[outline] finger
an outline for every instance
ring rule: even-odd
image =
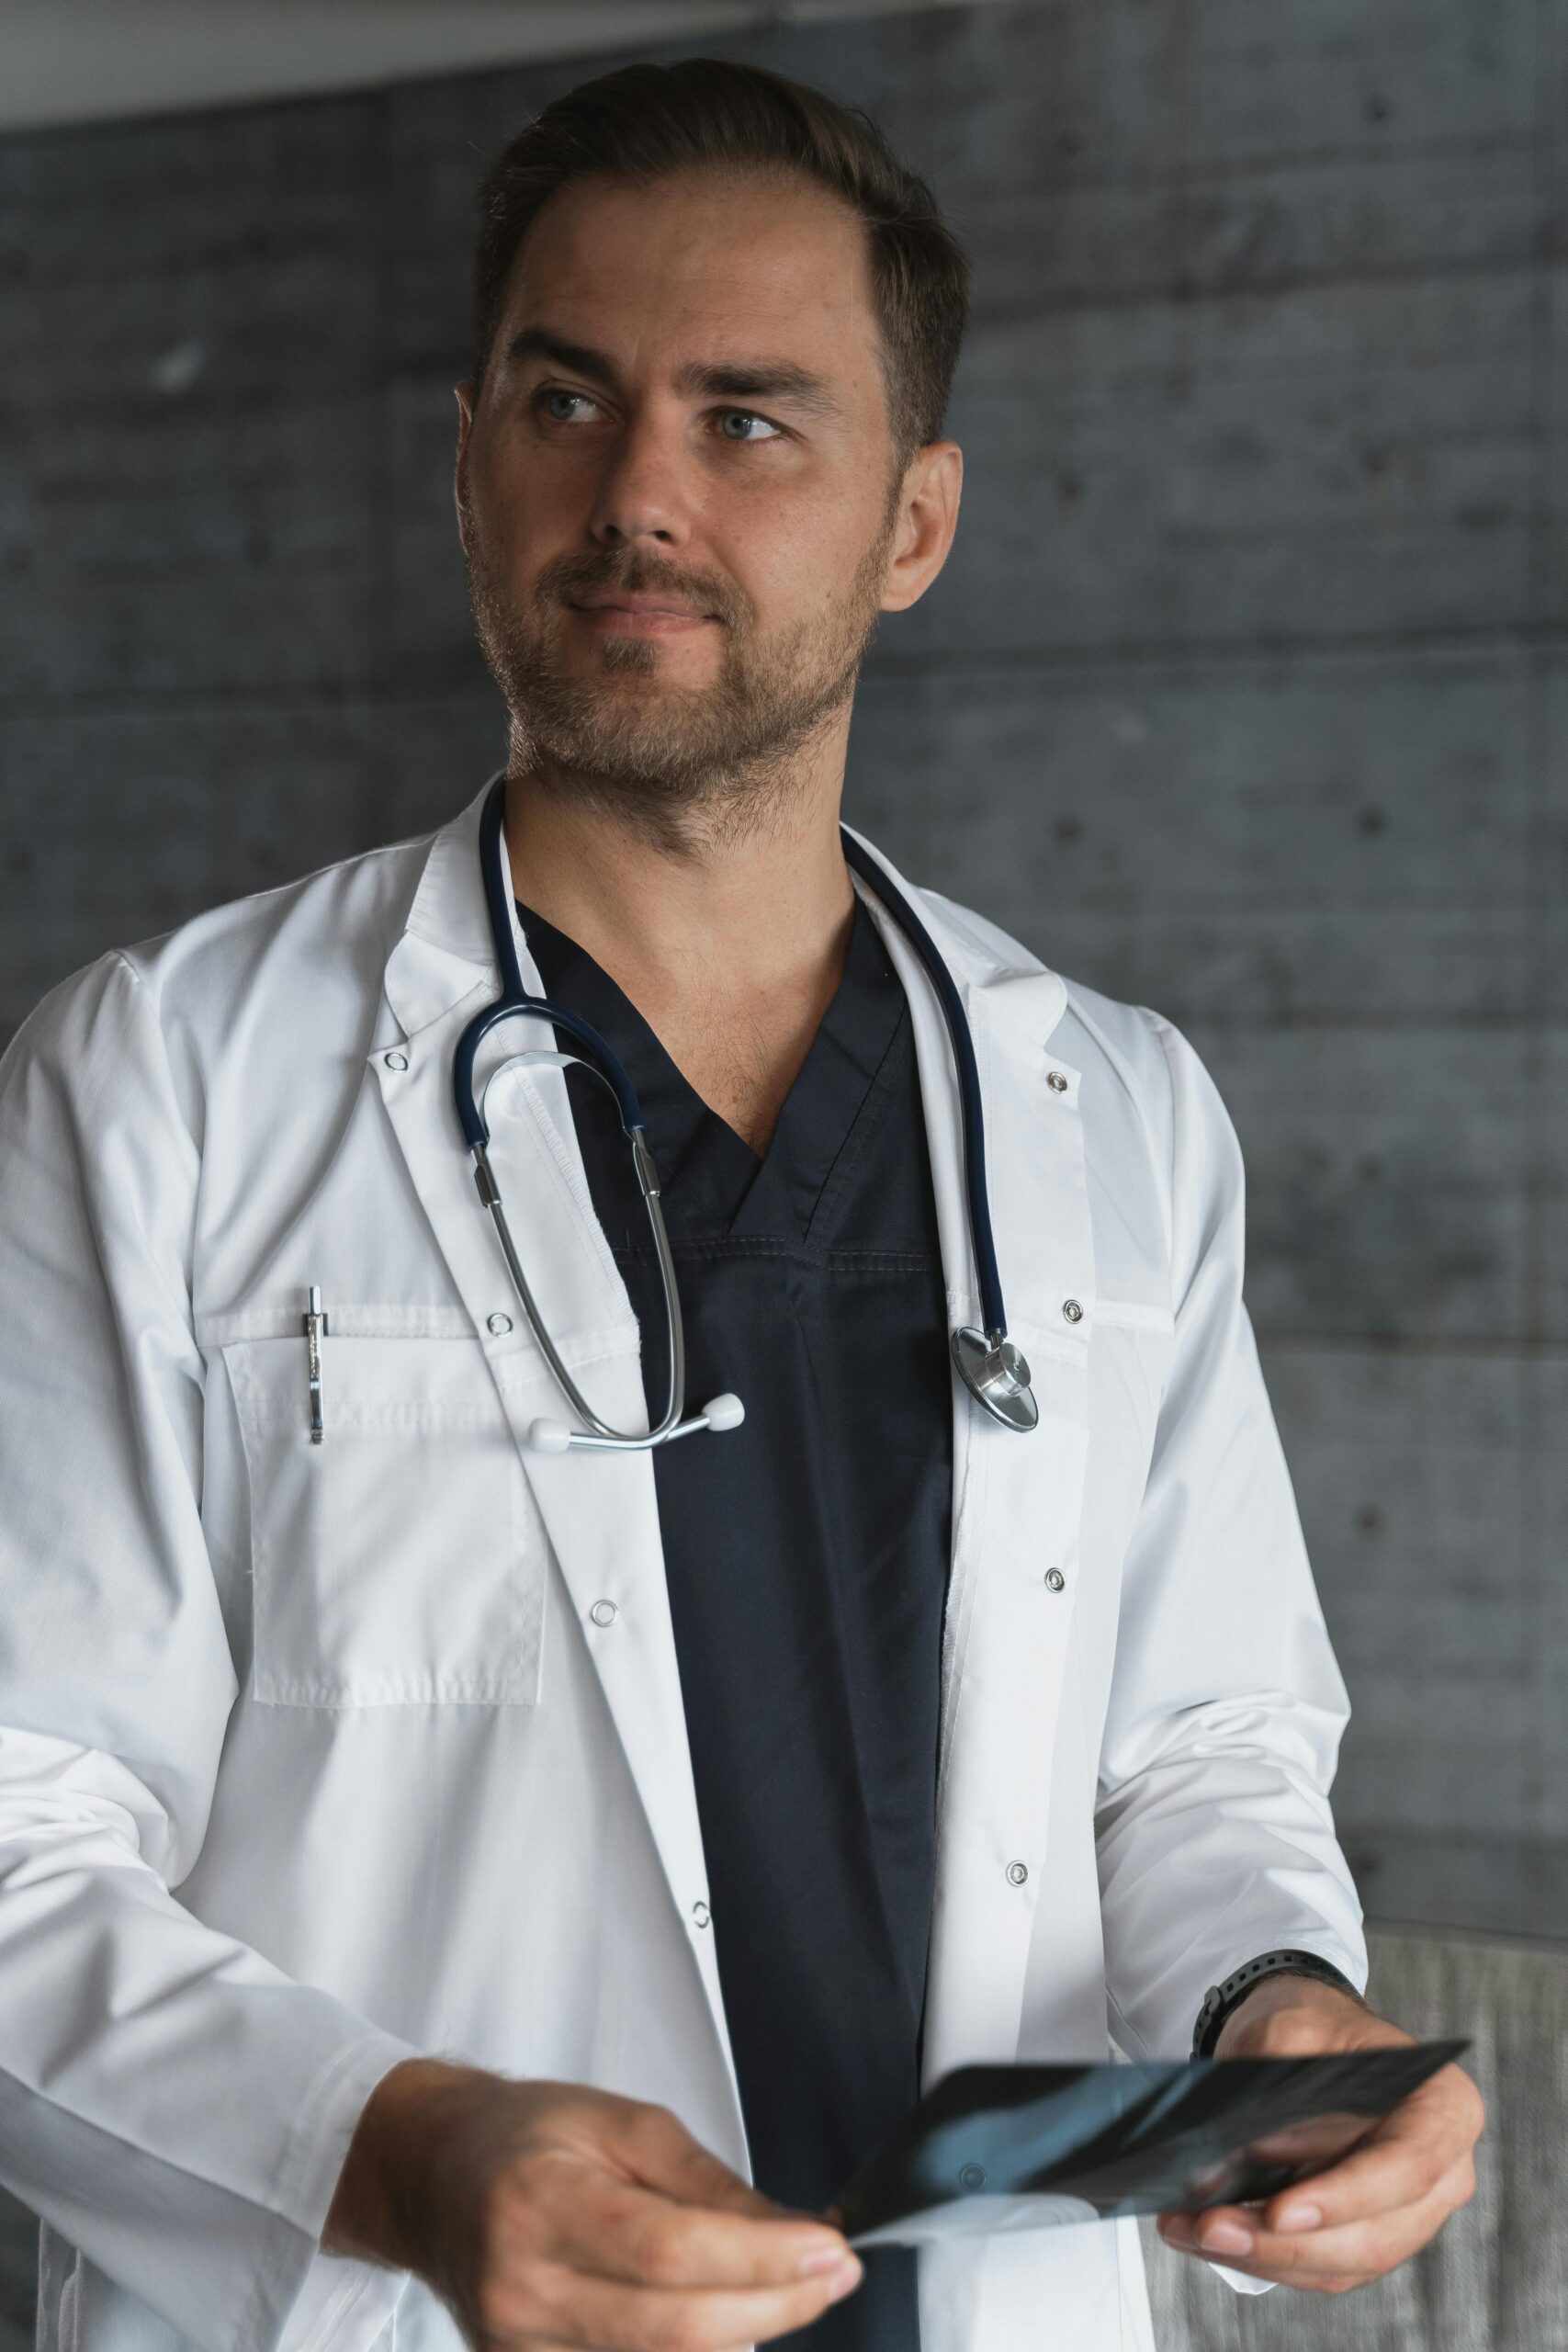
[[[1199,2236],[1221,2229],[1230,2237],[1237,2227],[1271,2233],[1330,2228],[1396,2212],[1417,2205],[1451,2175],[1472,2177],[1472,2152],[1483,2119],[1479,2095],[1461,2070],[1454,2066],[1406,2100],[1340,2161],[1263,2201],[1260,2209],[1213,2208],[1200,2219]],[[1426,2095],[1451,2076],[1440,2098],[1428,2102]]]
[[[1160,2217],[1159,2234],[1172,2246],[1280,2283],[1309,2284],[1335,2276],[1381,2277],[1424,2245],[1468,2193],[1458,2173],[1445,2178],[1427,2198],[1397,2212],[1303,2233],[1270,2233],[1258,2225],[1258,2217],[1233,2208],[1214,2209],[1201,2215]]]
[[[776,2216],[787,2211],[750,2185],[692,2135],[671,2111],[653,2105],[636,2109],[624,2130],[617,2133],[613,2153],[634,2180],[682,2202],[739,2213]]]
[[[516,2237],[527,2251],[540,2250],[573,2269],[633,2285],[681,2290],[774,2288],[825,2275],[843,2261],[849,2250],[841,2233],[808,2218],[794,2219],[765,2206],[762,2216],[684,2203],[578,2163],[540,2159],[522,2183]]]
[[[1160,2217],[1158,2226],[1160,2237],[1175,2252],[1251,2277],[1275,2283],[1285,2283],[1260,2260],[1241,2254],[1205,2247],[1195,2241],[1190,2229],[1191,2216]],[[1339,2292],[1353,2285],[1366,2284],[1375,2273],[1358,2270],[1325,2270],[1316,2273],[1294,2275],[1289,2282],[1302,2289],[1315,2287],[1324,2291]]]
[[[1399,2213],[1421,2203],[1447,2175],[1433,2171],[1424,2152],[1385,2147],[1343,2163],[1297,2184],[1258,2206],[1213,2206],[1189,2217],[1197,2244],[1216,2251],[1245,2252],[1262,2236],[1314,2234]]]
[[[1271,2231],[1330,2227],[1419,2203],[1448,2175],[1468,2160],[1482,2121],[1479,2094],[1458,2068],[1443,2070],[1455,2078],[1435,2099],[1426,2096],[1445,2083],[1443,2075],[1399,2106],[1368,2139],[1338,2163],[1267,2200],[1263,2224]]]
[[[519,2313],[530,2347],[535,2341],[534,2317],[553,2335],[602,2352],[656,2352],[656,2347],[679,2345],[682,2352],[730,2352],[814,2324],[829,2304],[853,2290],[862,2277],[862,2265],[848,2254],[838,2270],[822,2278],[770,2290],[681,2291],[661,2288],[634,2287],[552,2267],[535,2276],[534,2308]]]

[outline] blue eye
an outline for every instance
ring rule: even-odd
[[[744,423],[766,425],[769,435],[777,436],[777,428],[772,425],[769,421],[750,412],[736,409],[724,412],[723,416],[726,428],[733,420],[739,419]],[[727,429],[725,436],[734,439],[748,440],[755,436],[744,434],[729,434]]]
[[[570,402],[585,402],[588,397],[559,388],[546,388],[537,397],[536,405],[541,406],[552,401],[563,401]],[[554,417],[552,421],[568,421],[560,417]]]
[[[755,413],[739,409],[721,411],[723,437],[743,445],[783,436],[780,427]],[[588,396],[559,387],[544,387],[534,395],[533,407],[551,423],[570,424],[570,410],[572,406],[596,408],[598,404]],[[551,402],[567,403],[567,411],[550,407]],[[763,428],[760,433],[750,430],[752,426]],[[740,431],[730,429],[739,424]]]

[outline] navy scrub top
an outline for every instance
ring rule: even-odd
[[[703,1102],[625,994],[579,945],[520,904],[518,913],[547,995],[598,1028],[632,1076],[660,1170],[686,1329],[688,1410],[729,1389],[747,1408],[740,1429],[684,1438],[652,1453],[661,1537],[708,1879],[711,1924],[756,2185],[786,2205],[819,2212],[917,2098],[933,1871],[941,1643],[950,1552],[952,1406],[944,1284],[908,1004],[873,921],[858,897],[846,967],[761,1158]],[[665,1316],[649,1228],[612,1096],[575,1068],[566,1080],[593,1204],[640,1322],[649,1417],[665,1407]],[[917,2352],[914,2252],[868,2248],[863,2284],[809,2331],[776,2340],[822,2352]]]

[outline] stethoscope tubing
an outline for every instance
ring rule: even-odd
[[[664,1293],[668,1338],[666,1407],[660,1420],[646,1433],[615,1431],[588,1403],[558,1352],[535,1299],[512,1237],[499,1187],[490,1165],[487,1142],[473,1148],[481,1203],[490,1210],[512,1280],[530,1328],[557,1382],[588,1428],[573,1434],[574,1442],[616,1448],[659,1442],[679,1432],[683,1408],[685,1380],[683,1328],[672,1256],[658,1193],[644,1192]]]
[[[678,1284],[660,1202],[660,1184],[632,1080],[608,1043],[581,1016],[525,990],[514,939],[510,875],[503,837],[505,771],[494,777],[480,814],[480,870],[502,992],[466,1025],[455,1049],[452,1081],[456,1114],[473,1162],[479,1200],[491,1216],[515,1291],[553,1376],[585,1427],[573,1431],[556,1422],[535,1425],[539,1442],[558,1450],[568,1445],[639,1451],[705,1427],[734,1427],[744,1410],[734,1397],[716,1398],[705,1414],[684,1419],[685,1354]],[[534,1018],[572,1037],[585,1051],[572,1057],[610,1088],[632,1149],[658,1257],[669,1334],[667,1400],[660,1421],[645,1432],[617,1432],[594,1411],[577,1386],[547,1331],[516,1250],[489,1155],[490,1136],[483,1097],[475,1091],[474,1075],[479,1046],[502,1022],[519,1017]],[[865,845],[840,826],[842,854],[887,910],[920,962],[937,995],[952,1050],[959,1091],[966,1205],[983,1328],[952,1334],[953,1359],[977,1402],[1014,1428],[1032,1428],[1035,1415],[1027,1366],[1010,1343],[988,1204],[982,1099],[977,1063],[966,1012],[952,974],[912,905]],[[994,1390],[998,1385],[1011,1396],[1021,1391],[1022,1408],[1000,1408]]]
[[[923,965],[942,1007],[958,1080],[967,1209],[983,1328],[994,1346],[1006,1338],[1006,1317],[989,1209],[981,1089],[972,1035],[964,1003],[951,972],[913,907],[866,847],[840,825],[840,839],[845,860],[884,903]]]
[[[516,1295],[551,1374],[585,1428],[567,1433],[569,1443],[608,1450],[640,1450],[682,1433],[685,1377],[683,1326],[672,1255],[661,1207],[658,1170],[646,1142],[638,1099],[625,1068],[597,1031],[577,1015],[525,990],[514,941],[503,835],[505,773],[494,779],[480,817],[480,863],[492,939],[502,984],[501,996],[466,1025],[454,1054],[454,1106],[473,1159],[479,1199],[491,1214]],[[619,1432],[594,1410],[577,1385],[553,1340],[523,1268],[489,1156],[490,1135],[483,1100],[475,1091],[473,1076],[478,1053],[487,1036],[502,1022],[520,1017],[536,1018],[566,1032],[587,1050],[581,1061],[612,1090],[634,1157],[658,1260],[666,1311],[668,1383],[664,1413],[647,1432]]]

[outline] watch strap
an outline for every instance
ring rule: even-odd
[[[1292,1973],[1346,1990],[1358,2000],[1361,1997],[1356,1985],[1337,1967],[1311,1951],[1282,1948],[1253,1958],[1208,1991],[1195,2024],[1191,2055],[1193,2059],[1209,2057],[1229,2016],[1257,1984],[1271,1974]]]

